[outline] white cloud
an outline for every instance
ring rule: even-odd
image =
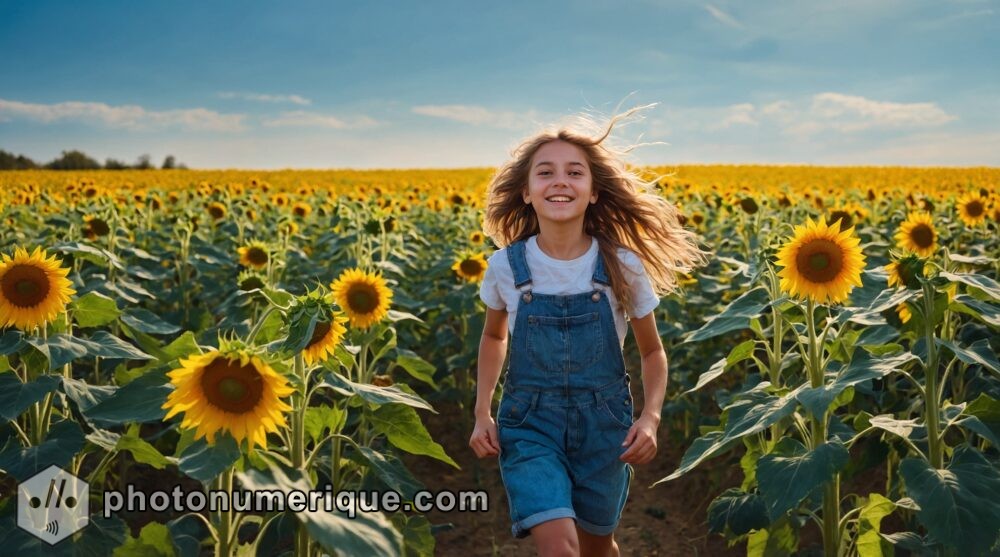
[[[471,105],[419,105],[412,108],[413,113],[446,119],[479,126],[486,126],[505,129],[520,130],[537,124],[538,114],[534,111],[521,112],[492,110],[481,106]]]
[[[736,28],[743,28],[744,26],[732,16],[710,4],[706,4],[705,8],[710,14],[714,18],[725,25]]]
[[[349,121],[330,115],[304,111],[292,111],[283,113],[276,117],[262,119],[262,125],[269,127],[317,127],[337,129],[352,129],[373,127],[379,123],[373,119],[363,115],[356,117]]]
[[[830,127],[846,132],[851,132],[876,127],[892,128],[905,127],[920,127],[939,126],[958,118],[948,114],[934,103],[901,103],[871,100],[863,97],[830,92],[814,95],[810,111],[812,115],[828,121]]]
[[[728,114],[722,122],[713,128],[716,129],[728,128],[734,125],[758,125],[758,121],[753,117],[754,105],[749,103],[742,103],[728,107]]]
[[[173,127],[195,131],[209,131],[232,132],[244,129],[245,114],[224,114],[202,108],[180,109],[161,111],[152,111],[136,105],[112,106],[104,103],[71,101],[51,104],[28,103],[4,99],[0,99],[0,120],[23,119],[47,124],[62,121],[78,121],[106,126],[107,128],[138,130]]]
[[[239,99],[263,102],[280,103],[290,103],[298,105],[307,106],[311,104],[311,100],[295,94],[285,95],[277,95],[256,93],[240,92],[219,92],[218,97],[226,99]]]

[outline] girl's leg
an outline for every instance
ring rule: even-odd
[[[575,526],[575,521],[571,518],[560,518],[544,522],[531,528],[531,536],[534,540],[537,553],[540,557],[580,557],[580,544]]]
[[[577,527],[577,535],[581,551],[580,557],[620,557],[619,548],[613,537],[613,533],[602,536],[591,534]]]

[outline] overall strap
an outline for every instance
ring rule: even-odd
[[[606,274],[602,256],[600,252],[598,252],[596,260],[597,259],[593,276],[591,281],[600,283],[610,287],[610,281]]]
[[[515,288],[519,288],[528,283],[532,282],[530,271],[528,267],[525,252],[525,240],[520,240],[508,246],[507,251],[508,258],[513,274]]]

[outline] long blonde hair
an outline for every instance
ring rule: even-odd
[[[540,147],[552,141],[561,140],[583,149],[589,164],[594,192],[598,194],[597,202],[588,206],[584,219],[584,232],[596,238],[615,296],[625,308],[631,309],[632,300],[617,253],[618,248],[626,248],[636,253],[643,265],[657,295],[664,296],[677,288],[677,272],[688,272],[705,263],[707,254],[698,247],[696,234],[680,225],[676,207],[654,191],[656,180],[645,180],[625,165],[624,156],[632,148],[618,149],[605,144],[615,124],[649,106],[635,108],[612,117],[600,132],[589,134],[575,126],[565,126],[544,130],[524,140],[515,148],[509,161],[499,168],[488,187],[483,230],[498,247],[505,247],[539,232],[539,225],[533,206],[524,203],[522,195],[528,184],[531,161]],[[585,117],[578,117],[577,123],[593,126],[593,122]]]

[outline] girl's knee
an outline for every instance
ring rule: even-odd
[[[530,530],[535,543],[539,557],[579,557],[581,553],[580,542],[573,527],[573,519],[558,519],[539,524]]]

